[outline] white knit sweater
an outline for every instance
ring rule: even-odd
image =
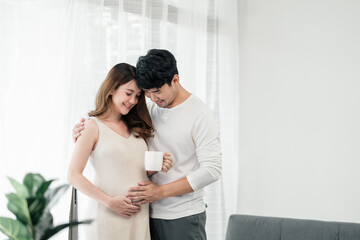
[[[172,108],[160,108],[156,104],[149,102],[148,106],[155,131],[155,137],[148,140],[148,144],[149,150],[170,152],[173,158],[174,162],[172,169],[166,173],[160,172],[156,173],[151,179],[155,184],[162,185],[186,177],[194,192],[174,197],[165,198],[151,204],[150,209],[150,217],[164,219],[175,219],[200,213],[206,210],[203,198],[204,194],[203,188],[218,179],[221,174],[221,150],[219,136],[219,129],[212,112],[208,106],[195,96],[191,95],[186,101]]]

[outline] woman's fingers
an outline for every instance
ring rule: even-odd
[[[125,203],[129,204],[127,205],[132,205],[132,203],[131,199],[130,199],[126,197],[124,199]]]

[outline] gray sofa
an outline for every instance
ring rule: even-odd
[[[226,235],[226,240],[360,240],[360,223],[355,223],[331,222],[312,220],[306,220],[282,218],[241,215],[231,215],[229,219]]]

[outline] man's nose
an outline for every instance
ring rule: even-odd
[[[154,93],[150,93],[150,97],[151,101],[155,102],[157,99],[157,98]]]

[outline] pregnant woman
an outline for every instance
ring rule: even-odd
[[[124,240],[143,240],[150,239],[149,226],[149,210],[147,204],[139,206],[126,197],[128,188],[148,179],[144,164],[144,153],[147,149],[146,139],[153,136],[152,122],[146,106],[144,92],[137,87],[135,77],[135,67],[125,63],[120,63],[112,68],[98,91],[95,109],[88,114],[92,118],[87,121],[81,135],[77,140],[68,171],[68,181],[79,190],[95,201],[95,206],[88,210],[96,218],[87,233],[86,239],[113,240],[119,239]],[[89,181],[83,174],[84,169],[89,159],[96,173],[94,182]],[[172,160],[169,154],[164,154],[163,171],[167,171],[172,165]]]

